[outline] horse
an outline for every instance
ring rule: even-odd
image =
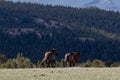
[[[74,52],[70,53],[66,53],[65,56],[63,65],[64,67],[67,63],[68,62],[70,67],[72,67],[73,65],[73,67],[77,64],[79,63],[80,57],[80,53],[78,52]]]
[[[55,67],[56,65],[56,55],[58,54],[56,49],[52,49],[51,52],[46,52],[43,59],[40,64],[43,65],[44,65],[45,62],[47,66],[48,67]]]

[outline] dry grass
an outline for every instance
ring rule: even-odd
[[[0,69],[0,80],[120,80],[120,68],[80,68],[74,67],[76,68],[50,68],[34,69]]]

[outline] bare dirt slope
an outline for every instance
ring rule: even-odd
[[[80,68],[74,67],[76,68],[50,68],[34,69],[0,69],[0,80],[120,80],[120,68]]]

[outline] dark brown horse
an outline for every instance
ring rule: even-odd
[[[73,67],[77,64],[79,63],[80,59],[80,53],[78,52],[74,52],[70,53],[66,53],[65,56],[64,61],[64,65],[63,65],[64,67],[67,62],[68,62],[70,67],[72,67],[73,65]]]
[[[57,50],[56,49],[52,49],[51,52],[46,52],[42,61],[41,60],[41,65],[45,65],[43,64],[46,63],[47,67],[55,67],[56,65],[56,60]]]

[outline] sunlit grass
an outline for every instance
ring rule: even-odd
[[[0,80],[120,80],[120,68],[78,68],[74,67],[76,68],[49,68],[33,69],[0,69]]]

